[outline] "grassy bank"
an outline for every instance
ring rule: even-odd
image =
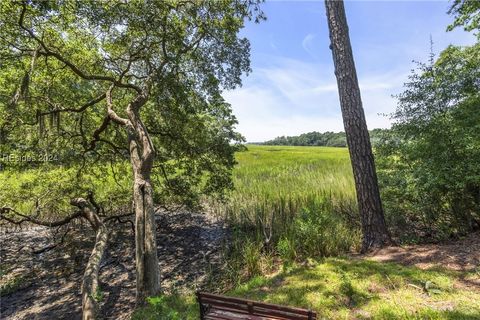
[[[414,267],[407,267],[393,263],[383,263],[366,260],[335,258],[327,258],[319,261],[310,261],[307,265],[291,268],[270,276],[258,276],[230,291],[228,295],[272,303],[308,308],[316,311],[321,319],[467,319],[480,319],[480,291],[467,286],[470,279],[478,277],[478,273],[434,269],[424,270]],[[172,295],[152,298],[149,306],[136,312],[133,319],[198,319],[198,306],[193,295]]]

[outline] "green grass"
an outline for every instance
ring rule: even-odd
[[[348,209],[355,205],[355,192],[351,167],[347,148],[319,147],[263,146],[249,145],[247,151],[237,153],[236,158],[238,163],[233,173],[235,189],[231,195],[227,206],[218,208],[222,213],[226,213],[234,224],[252,223],[259,219],[268,220],[273,214],[281,221],[287,220],[295,215],[310,203],[325,200],[332,203],[336,206]]]
[[[4,274],[0,272],[0,297],[5,296],[16,291],[20,288],[25,284],[24,282],[25,278],[24,276],[20,274],[10,275],[4,275]],[[0,267],[1,269],[1,264]]]
[[[248,151],[237,153],[236,157],[238,164],[234,170],[234,178],[235,190],[231,198],[231,207],[233,211],[251,210],[259,206],[265,205],[274,207],[282,202],[287,203],[296,208],[313,198],[328,197],[337,201],[353,201],[355,194],[352,172],[347,148],[320,147],[259,146],[248,145]]]
[[[237,283],[244,280],[250,276],[271,270],[272,256],[279,256],[286,260],[295,260],[313,257],[337,255],[358,248],[360,242],[353,176],[347,148],[319,147],[264,146],[249,145],[247,151],[236,153],[238,163],[233,173],[235,189],[230,196],[227,203],[212,206],[218,214],[226,216],[227,220],[234,230],[231,257],[240,261],[230,261],[232,278],[237,276],[241,279],[232,279]]]
[[[248,145],[247,151],[236,153],[238,164],[234,172],[237,192],[244,193],[246,188],[252,191],[265,192],[265,188],[275,183],[275,190],[281,193],[296,194],[302,194],[306,191],[320,191],[341,190],[350,194],[353,190],[351,170],[347,148],[318,147],[265,146]],[[252,181],[251,177],[273,179],[273,181]],[[296,190],[290,190],[294,185]],[[312,181],[319,177],[319,181]]]
[[[318,261],[310,261],[307,265],[288,269],[272,276],[257,276],[226,294],[234,296],[272,303],[306,308],[314,310],[325,319],[480,319],[480,290],[469,290],[461,284],[467,277],[479,276],[469,273],[435,269],[426,271],[415,267],[407,267],[392,263],[382,263],[373,261],[342,258],[328,258]],[[198,307],[193,296],[172,295],[158,297],[150,301],[150,305],[135,314],[134,319],[198,319]]]
[[[379,263],[373,261],[329,258],[317,263],[311,263],[309,267],[302,267],[270,278],[258,277],[233,291],[233,295],[279,304],[298,306],[315,310],[323,317],[330,319],[372,318],[377,319],[478,319],[480,315],[480,293],[457,288],[453,285],[467,275],[459,272],[440,270],[422,270],[415,267],[406,267],[391,263]],[[425,289],[427,282],[429,289]]]

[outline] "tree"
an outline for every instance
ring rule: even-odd
[[[417,63],[417,69],[409,76],[402,93],[397,95],[398,102],[396,111],[390,115],[394,123],[383,140],[377,145],[376,154],[380,184],[384,202],[386,217],[396,235],[408,240],[421,238],[434,239],[444,239],[464,234],[480,227],[480,146],[478,137],[480,133],[478,107],[480,103],[480,43],[465,47],[449,46],[439,54],[437,59],[432,51],[428,63]],[[478,32],[480,19],[480,1],[459,0],[453,2],[449,11],[454,17],[454,22],[446,28],[449,31],[461,26],[468,31]]]
[[[331,43],[331,48],[334,62],[344,125],[353,171],[361,220],[363,234],[362,251],[364,252],[374,247],[380,247],[390,244],[391,240],[386,225],[378,185],[373,154],[361,99],[360,91],[350,42],[347,23],[343,1],[332,1],[326,0],[325,3]]]
[[[480,1],[476,0],[454,0],[448,12],[448,13],[453,15],[455,18],[453,23],[447,27],[447,30],[450,31],[459,26],[463,26],[465,31],[470,31],[477,30],[476,36],[480,39],[480,33],[477,32],[480,28]]]
[[[184,199],[201,189],[205,193],[218,193],[231,186],[230,171],[234,163],[235,143],[242,138],[232,130],[236,121],[220,94],[223,89],[231,89],[241,84],[241,74],[249,71],[249,41],[236,35],[246,19],[263,19],[257,1],[136,1],[80,2],[60,1],[1,2],[0,9],[2,82],[6,84],[2,94],[0,133],[3,149],[26,152],[48,150],[60,153],[64,164],[81,163],[83,170],[88,170],[94,162],[127,159],[131,162],[133,197],[135,218],[137,302],[142,304],[147,296],[158,294],[160,288],[154,210],[155,193],[152,177]],[[159,192],[157,199],[161,199],[165,192]]]
[[[410,75],[403,92],[397,96],[398,102],[396,111],[392,114],[393,126],[389,133],[390,138],[382,143],[376,150],[379,167],[379,174],[382,190],[386,200],[385,205],[388,220],[395,226],[398,233],[409,238],[425,238],[444,239],[471,231],[480,227],[480,133],[480,116],[478,112],[480,101],[480,43],[465,47],[450,46],[441,52],[437,60],[432,59],[429,64],[419,63],[418,69]]]

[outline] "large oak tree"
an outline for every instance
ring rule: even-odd
[[[172,190],[181,199],[191,203],[196,190],[212,194],[221,194],[222,190],[231,186],[230,171],[234,163],[232,143],[242,139],[233,129],[236,122],[229,105],[221,98],[221,90],[234,88],[241,84],[241,75],[249,70],[249,41],[237,35],[246,19],[263,19],[257,1],[59,1],[3,1],[0,6],[0,56],[2,84],[0,106],[0,139],[2,151],[36,152],[40,150],[50,150],[60,154],[63,164],[81,163],[84,171],[95,161],[126,159],[130,160],[133,183],[133,208],[135,219],[137,302],[142,304],[147,296],[158,294],[160,287],[154,209],[155,190],[152,181],[156,174],[165,186],[159,197]]]

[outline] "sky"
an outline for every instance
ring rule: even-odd
[[[244,135],[248,142],[260,142],[284,135],[294,135],[314,131],[343,131],[343,126],[329,40],[324,1],[267,1],[261,6],[268,19],[258,24],[247,22],[240,35],[249,38],[251,45],[251,73],[243,77],[243,85],[235,90],[224,92],[224,98],[230,103],[239,122],[236,129]],[[396,100],[391,96],[401,92],[409,74],[416,66],[415,61],[427,62],[430,54],[430,36],[433,41],[433,52],[438,53],[450,44],[459,45],[474,44],[474,35],[459,29],[446,33],[446,26],[453,21],[453,17],[448,15],[449,1],[345,1],[345,6],[353,51],[368,128],[389,128],[391,121],[387,115],[395,110]]]

